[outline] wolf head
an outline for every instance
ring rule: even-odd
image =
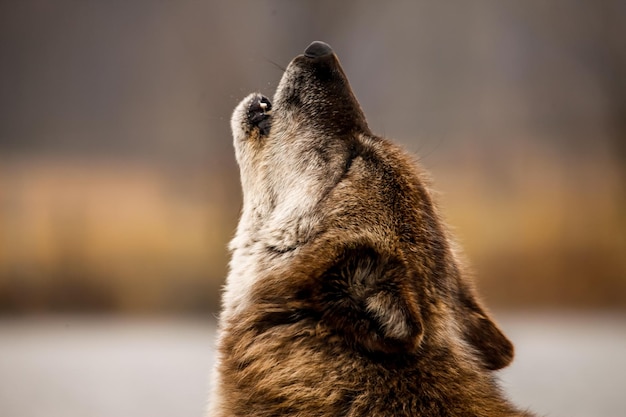
[[[372,134],[338,59],[329,45],[315,41],[288,65],[272,101],[258,93],[249,95],[235,109],[231,122],[243,191],[243,209],[237,235],[231,244],[233,258],[225,299],[225,310],[230,316],[255,304],[264,306],[271,312],[264,324],[305,319],[356,349],[376,354],[401,353],[414,354],[425,344],[451,344],[469,351],[484,368],[493,369],[504,367],[513,359],[513,347],[481,306],[453,248],[451,241],[440,221],[423,177],[413,160],[395,145]]]

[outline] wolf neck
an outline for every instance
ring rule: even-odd
[[[286,262],[294,256],[298,248],[307,243],[316,233],[317,226],[321,221],[315,209],[322,196],[304,192],[295,192],[276,204],[250,204],[254,201],[244,202],[244,209],[235,236],[229,246],[232,253],[230,268],[223,297],[223,319],[232,318],[249,304],[249,292],[258,281],[263,276],[278,264]]]

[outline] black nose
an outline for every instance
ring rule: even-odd
[[[323,42],[319,41],[315,41],[309,45],[304,52],[304,56],[311,58],[317,58],[329,55],[333,53],[332,48],[327,44]]]

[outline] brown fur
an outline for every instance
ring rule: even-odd
[[[259,107],[260,95],[249,96],[232,121],[244,188],[244,215],[232,247],[237,258],[250,263],[238,274],[235,263],[227,285],[223,315],[220,322],[219,357],[210,415],[219,416],[527,416],[504,399],[491,372],[509,364],[513,357],[513,347],[482,307],[437,213],[422,173],[407,154],[391,143],[371,133],[334,53],[297,57],[288,68],[274,100],[273,114]],[[273,171],[295,169],[302,188],[320,191],[310,204],[290,211],[280,204],[289,197],[274,185]],[[305,166],[273,163],[281,148],[306,160]],[[235,282],[247,273],[255,275],[241,300],[233,294]],[[267,228],[277,215],[281,220],[278,227]],[[312,44],[319,50],[326,51],[324,44]]]

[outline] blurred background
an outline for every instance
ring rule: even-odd
[[[272,96],[284,66],[314,39],[332,44],[374,131],[405,145],[431,174],[443,213],[461,243],[476,274],[479,291],[518,348],[516,363],[500,375],[515,401],[548,416],[612,416],[625,415],[626,353],[626,3],[622,1],[393,1],[113,1],[0,1],[0,414],[10,416],[119,416],[202,415],[212,360],[214,319],[219,309],[219,292],[227,271],[227,243],[234,234],[241,203],[239,177],[231,143],[229,120],[234,106],[252,90]]]

